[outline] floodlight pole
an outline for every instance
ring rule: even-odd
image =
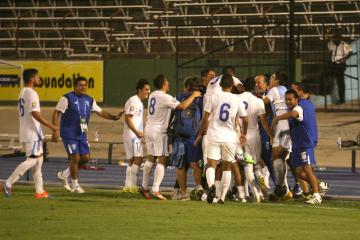
[[[294,28],[295,22],[295,0],[289,0],[289,5],[290,9],[289,16],[289,73],[288,84],[295,81],[295,56],[296,58],[295,51],[295,37],[294,39],[295,31],[295,26]]]

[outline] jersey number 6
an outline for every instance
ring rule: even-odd
[[[221,105],[220,110],[219,118],[220,120],[225,122],[226,121],[227,121],[229,117],[229,113],[228,109],[230,109],[230,105],[226,103],[225,103]]]

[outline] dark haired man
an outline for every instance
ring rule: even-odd
[[[292,89],[285,92],[285,101],[288,108],[289,112],[276,116],[273,120],[272,127],[275,127],[280,120],[289,120],[290,130],[290,135],[292,142],[292,147],[291,164],[295,169],[297,178],[305,178],[311,185],[313,192],[313,196],[305,203],[314,204],[319,204],[322,202],[322,198],[319,193],[319,184],[311,166],[314,161],[314,140],[311,131],[311,109],[306,105],[299,105],[299,97],[296,91]]]
[[[78,77],[74,83],[74,91],[68,93],[61,97],[53,113],[53,124],[59,126],[60,115],[61,116],[60,135],[70,160],[70,166],[64,170],[57,173],[57,177],[63,185],[65,189],[74,193],[83,193],[85,192],[80,186],[78,182],[78,169],[90,160],[90,150],[87,136],[88,128],[91,112],[96,112],[101,117],[111,120],[119,120],[122,113],[116,116],[110,114],[100,108],[94,99],[86,94],[87,86],[87,79],[83,77]],[[59,137],[58,132],[53,132],[53,141],[57,141]],[[71,189],[67,179],[71,175],[72,187]]]
[[[123,190],[126,192],[137,193],[137,174],[140,166],[143,160],[143,153],[142,138],[144,138],[143,121],[143,117],[144,107],[142,102],[148,98],[150,93],[150,86],[149,82],[145,79],[140,79],[137,83],[136,88],[137,94],[128,99],[128,100],[125,104],[125,116],[123,137],[124,147],[127,159],[130,161],[126,170],[126,175],[125,184]]]
[[[170,88],[168,81],[164,75],[160,74],[155,78],[153,82],[156,90],[150,94],[148,102],[148,116],[145,129],[145,137],[148,154],[148,158],[144,165],[143,174],[143,179],[141,192],[146,199],[150,199],[148,183],[151,170],[156,158],[158,161],[154,174],[154,179],[152,189],[152,196],[160,200],[166,200],[166,198],[160,193],[159,188],[165,173],[165,167],[167,163],[168,155],[168,146],[167,131],[171,110],[172,109],[186,109],[193,101],[202,94],[198,91],[194,91],[187,99],[180,103],[168,93]]]
[[[234,82],[232,75],[226,73],[221,77],[220,84],[222,91],[209,97],[204,109],[204,115],[201,128],[195,142],[195,146],[200,142],[202,137],[206,134],[208,142],[207,151],[207,163],[208,167],[206,171],[206,176],[208,185],[210,188],[208,192],[207,199],[208,203],[213,203],[216,194],[215,179],[215,172],[219,161],[222,160],[222,168],[221,189],[222,189],[218,203],[223,204],[231,182],[231,167],[235,160],[235,154],[237,142],[236,120],[237,116],[243,119],[243,126],[240,141],[243,145],[246,141],[246,139],[248,118],[243,104],[238,100],[237,96],[231,93]]]
[[[35,198],[39,199],[48,197],[48,192],[44,191],[42,173],[41,169],[43,161],[43,155],[42,140],[44,137],[41,125],[42,124],[55,131],[59,131],[58,127],[48,122],[40,113],[40,104],[38,95],[34,89],[35,87],[39,85],[40,80],[38,72],[36,69],[24,69],[23,76],[25,86],[20,93],[18,102],[19,110],[20,124],[19,141],[25,146],[26,160],[20,163],[7,180],[2,182],[1,185],[4,193],[6,197],[10,197],[12,193],[12,187],[23,175],[27,171],[32,168],[33,172],[33,177],[36,190]]]

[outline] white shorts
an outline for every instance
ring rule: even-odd
[[[141,139],[137,138],[138,137],[130,138],[125,138],[125,136],[123,139],[124,143],[124,147],[126,156],[128,160],[130,160],[134,157],[143,157],[143,147]]]
[[[219,142],[212,142],[208,141],[207,148],[207,157],[208,159],[217,160],[222,160],[228,162],[235,162],[235,155],[237,143]]]
[[[203,135],[202,140],[202,145],[203,157],[204,165],[207,164],[207,156],[208,142],[207,135]]]
[[[167,156],[169,155],[168,148],[168,138],[166,133],[164,133],[162,129],[151,127],[150,126],[145,128],[145,139],[146,143],[147,151],[148,154],[154,156]]]
[[[42,140],[37,141],[22,143],[25,149],[25,153],[27,157],[34,155],[35,156],[41,156],[43,153],[43,144]]]
[[[272,147],[278,147],[280,146],[286,149],[290,150],[292,145],[291,144],[290,132],[288,122],[287,120],[283,120],[279,121],[275,129],[274,138]]]
[[[248,130],[247,137],[247,142],[244,146],[245,153],[246,153],[252,156],[253,159],[258,163],[261,158],[261,140],[259,132],[253,131],[255,132],[249,131]]]

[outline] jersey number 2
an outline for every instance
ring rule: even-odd
[[[220,110],[219,118],[220,120],[225,122],[226,121],[227,121],[229,117],[229,113],[228,109],[232,108],[231,107],[229,104],[225,103],[221,105]]]

